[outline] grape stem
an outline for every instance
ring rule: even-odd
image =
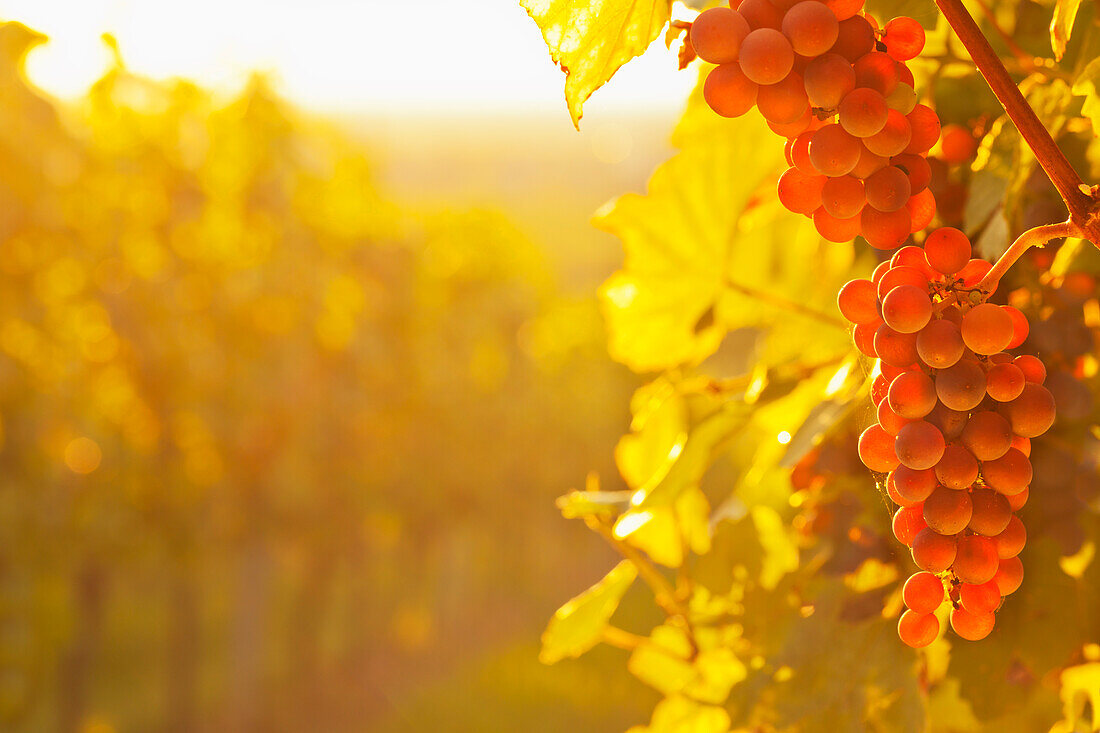
[[[1095,188],[1085,184],[1074,169],[1024,97],[961,0],[935,0],[937,5],[1016,127],[1033,152],[1064,201],[1070,213],[1070,220],[1079,228],[1081,236],[1100,248],[1100,216]]]
[[[1038,226],[1023,232],[1001,256],[975,288],[983,294],[983,300],[988,299],[996,289],[1001,278],[1014,263],[1031,247],[1044,245],[1053,239],[1070,236],[1084,236],[1085,232],[1071,220],[1060,223]]]

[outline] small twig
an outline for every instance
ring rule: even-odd
[[[602,633],[602,638],[603,642],[611,646],[630,651],[636,648],[644,642],[648,641],[645,637],[623,630],[613,626],[606,626]]]
[[[1014,263],[1031,247],[1044,245],[1053,239],[1070,236],[1081,236],[1085,233],[1071,220],[1062,223],[1038,226],[1023,232],[1002,255],[975,288],[983,294],[983,300],[988,298],[996,289],[1001,278]]]
[[[623,556],[635,565],[644,581],[649,585],[654,594],[656,602],[667,615],[681,617],[688,623],[688,613],[678,600],[674,588],[665,577],[661,574],[647,557],[634,547],[615,536],[611,527],[605,522],[593,519],[588,525],[597,532]]]
[[[1100,249],[1100,221],[1092,188],[1086,185],[1073,168],[1022,94],[961,0],[936,0],[937,5],[965,47],[979,70],[1060,194],[1070,212],[1070,218],[1082,231],[1082,235]]]

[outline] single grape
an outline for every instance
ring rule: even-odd
[[[1030,383],[1039,384],[1043,384],[1046,378],[1047,372],[1045,366],[1040,359],[1031,355],[1022,355],[1016,357],[1012,362],[1023,371],[1026,381]]]
[[[949,489],[945,487],[938,487],[923,504],[923,517],[928,527],[942,535],[955,535],[966,528],[972,517],[973,510],[970,496],[968,492]]]
[[[907,284],[893,288],[882,301],[882,312],[884,320],[891,328],[902,333],[916,333],[927,325],[932,315],[932,304],[926,290]],[[935,397],[933,391],[932,395],[933,405]]]
[[[884,167],[889,163],[889,159],[875,154],[871,152],[861,142],[860,149],[860,155],[856,165],[850,173],[853,177],[864,180],[877,171]]]
[[[884,97],[876,90],[864,87],[854,89],[845,95],[838,108],[838,119],[842,127],[851,135],[862,138],[871,136],[880,131],[886,125],[888,110]]]
[[[989,537],[995,537],[1006,529],[1012,516],[1012,511],[1006,498],[1002,495],[990,489],[977,489],[971,492],[970,498],[973,508],[973,514],[968,525],[969,529],[977,534]]]
[[[917,613],[925,614],[934,612],[942,603],[945,597],[943,584],[939,577],[926,571],[922,571],[912,575],[904,584],[902,594],[903,601],[908,608]]]
[[[961,270],[970,260],[972,250],[970,241],[960,230],[950,227],[942,227],[930,233],[925,241],[924,246],[930,265],[939,272],[945,275],[953,275]]]
[[[783,80],[792,70],[794,62],[794,52],[789,41],[783,34],[772,28],[762,27],[751,31],[742,42],[739,54],[739,61],[744,74],[759,85],[775,84]]]
[[[999,562],[996,549],[996,545],[992,538],[975,535],[963,535],[958,538],[956,556],[951,568],[961,582],[975,584],[983,584],[992,580],[997,573]]]
[[[1029,497],[1029,488],[1025,487],[1022,491],[1016,494],[1006,496],[1009,502],[1010,507],[1013,512],[1017,512],[1025,506]]]
[[[861,434],[858,444],[858,452],[861,460],[868,469],[878,472],[886,473],[896,468],[899,464],[895,451],[895,438],[887,433],[878,424],[869,427]]]
[[[842,22],[857,15],[864,6],[864,0],[824,0],[824,4],[832,11],[836,18]]]
[[[1024,548],[1027,536],[1025,526],[1019,518],[1013,514],[1004,530],[994,538],[996,545],[998,556],[1002,560],[1017,556]]]
[[[850,175],[826,179],[822,192],[822,204],[824,208],[831,216],[842,219],[850,219],[858,215],[862,209],[866,201],[864,193],[864,182]]]
[[[736,62],[715,67],[708,75],[704,84],[704,98],[708,105],[718,114],[724,117],[733,118],[743,115],[755,106],[758,93],[758,85],[747,77]]]
[[[911,420],[900,416],[891,408],[888,400],[884,399],[878,404],[877,411],[877,420],[884,430],[891,435],[896,436],[902,427],[912,421]]]
[[[911,124],[908,118],[895,110],[888,109],[886,123],[878,133],[863,139],[864,144],[872,153],[890,158],[905,152],[911,140]]]
[[[877,284],[877,292],[879,300],[883,300],[892,290],[903,285],[909,285],[926,292],[928,288],[927,275],[920,266],[898,264],[891,265],[889,269],[883,273]]]
[[[803,56],[813,57],[826,53],[838,39],[839,25],[837,17],[825,4],[816,0],[804,0],[794,5],[784,15],[781,26],[782,32],[787,36],[795,52]]]
[[[957,635],[964,639],[972,641],[978,641],[988,636],[995,624],[995,615],[992,613],[977,615],[963,608],[956,608],[951,611],[950,618],[951,627]]]
[[[906,209],[909,213],[911,221],[911,233],[922,231],[931,223],[935,216],[937,211],[936,199],[930,189],[925,189],[912,195],[906,203]]]
[[[743,16],[753,30],[764,28],[779,30],[782,22],[782,14],[770,0],[743,0],[737,7],[738,12]]]
[[[857,15],[841,20],[838,27],[838,37],[830,52],[841,56],[852,63],[874,50],[875,44],[874,29],[865,17]]]
[[[994,581],[997,585],[1002,596],[1007,596],[1013,593],[1019,588],[1022,583],[1023,575],[1023,566],[1018,556],[1012,558],[1001,560],[997,571],[994,577]]]
[[[911,610],[907,610],[901,615],[898,625],[898,634],[901,641],[911,648],[920,648],[925,647],[932,643],[939,634],[939,621],[934,614],[919,614]]]
[[[988,355],[1002,351],[1011,340],[1013,333],[1012,319],[1001,306],[986,302],[974,307],[963,316],[961,332],[964,343],[977,354]]]
[[[982,463],[982,477],[987,485],[1000,493],[1010,497],[1026,489],[1031,483],[1033,476],[1033,469],[1030,461],[1022,452],[1015,448],[1010,448],[1003,457]]]
[[[950,165],[958,165],[969,161],[976,153],[978,144],[970,130],[958,124],[950,124],[942,128],[941,141],[942,158]]]
[[[952,443],[946,446],[943,456],[935,467],[935,473],[938,481],[946,487],[950,489],[960,490],[969,488],[977,480],[979,473],[979,465],[977,459],[963,446]]]
[[[986,386],[985,373],[976,361],[964,359],[949,367],[941,370],[937,374],[935,380],[938,398],[949,409],[966,412],[978,406],[985,397]]]
[[[910,505],[924,502],[938,486],[937,479],[934,471],[930,469],[918,470],[911,469],[905,466],[898,466],[887,480],[891,479],[896,491]]]
[[[919,420],[904,426],[898,433],[895,439],[895,454],[901,464],[916,470],[932,468],[939,462],[943,455],[946,445],[943,435],[935,426],[925,420]]]
[[[1012,401],[1002,404],[999,408],[1008,420],[1011,426],[1012,432],[1021,437],[1032,438],[1042,435],[1053,425],[1056,415],[1056,406],[1053,395],[1047,388],[1041,385],[1028,382],[1024,387],[1020,395]]]
[[[882,361],[892,366],[903,368],[914,364],[918,358],[915,345],[916,338],[914,334],[902,334],[892,329],[887,324],[883,324],[876,330],[873,343],[875,352]]]
[[[911,220],[908,210],[904,208],[891,212],[882,212],[868,205],[861,211],[861,233],[870,245],[877,249],[887,250],[899,247],[906,241],[911,233]]]
[[[767,121],[779,124],[787,124],[799,119],[808,111],[809,105],[805,91],[802,76],[792,71],[782,80],[774,84],[759,87],[757,98],[757,106],[761,114]],[[807,2],[816,2],[816,0],[803,0]]]
[[[692,24],[690,31],[690,40],[696,54],[706,62],[714,64],[724,64],[736,61],[741,43],[751,30],[748,23],[740,13],[725,7],[716,7],[703,11]]]
[[[1009,349],[1014,349],[1021,345],[1027,338],[1030,330],[1028,321],[1025,315],[1015,307],[1009,306],[1003,306],[1004,311],[1008,313],[1013,323],[1013,337],[1006,348]]]
[[[805,90],[811,106],[827,110],[837,109],[841,102],[855,87],[855,73],[850,62],[838,54],[826,53],[811,60],[807,65],[803,76]]]
[[[1012,433],[1010,425],[1004,417],[995,412],[986,410],[974,413],[968,421],[961,434],[961,442],[978,460],[983,461],[995,460],[1003,456],[1011,447]]]
[[[908,176],[899,168],[895,166],[889,166],[883,168],[872,175],[866,180],[866,190],[867,202],[876,209],[883,212],[891,212],[902,208],[907,203],[911,193]]]
[[[876,321],[857,324],[853,330],[853,341],[860,352],[866,356],[873,358],[877,358],[877,353],[874,348],[874,339],[881,324],[881,319],[874,320]],[[824,214],[823,210],[819,210],[814,213],[815,226],[817,224],[819,214]],[[828,239],[829,237],[822,233],[822,236]],[[835,241],[844,241],[842,240],[832,240]]]
[[[901,154],[890,159],[890,163],[902,169],[908,176],[911,192],[915,194],[927,188],[931,179],[931,169],[927,160],[924,156],[909,154]],[[927,249],[927,238],[924,247]]]
[[[817,121],[808,105],[802,115],[797,119],[789,123],[778,123],[770,121],[766,121],[769,128],[778,135],[785,138],[792,139],[804,132],[811,129],[816,129],[813,124]]]
[[[898,68],[899,63],[885,53],[873,51],[858,58],[854,63],[857,87],[867,87],[875,90],[885,97],[891,93],[900,80]]]
[[[813,215],[813,221],[816,229],[821,236],[828,241],[840,243],[853,241],[859,235],[861,227],[860,219],[858,215],[849,219],[838,218],[829,213],[823,206],[815,211]],[[863,351],[869,356],[875,356],[873,352]],[[873,338],[873,331],[870,336]]]
[[[999,402],[1008,402],[1015,399],[1021,395],[1024,389],[1026,381],[1023,371],[1015,363],[1000,363],[992,366],[986,373],[987,383],[987,392],[991,398]]]
[[[940,135],[940,124],[939,119],[935,112],[923,104],[917,104],[914,108],[906,117],[910,126],[911,136],[904,152],[918,154],[927,152],[936,142]]]
[[[927,526],[922,515],[922,507],[919,503],[906,507],[901,507],[895,512],[892,522],[892,529],[897,540],[906,546],[911,546],[917,533]]]
[[[957,552],[957,544],[956,537],[951,535],[942,535],[928,527],[917,533],[912,545],[912,556],[915,564],[923,570],[933,573],[940,573],[948,569],[955,560]]]
[[[952,366],[957,363],[965,351],[965,347],[958,327],[946,319],[931,320],[917,335],[916,346],[918,354],[922,362],[930,367],[937,369],[944,369]]]
[[[906,61],[917,57],[925,45],[925,32],[919,23],[910,17],[897,17],[887,22],[884,27],[883,42],[889,55],[898,61]]]
[[[783,206],[793,213],[810,214],[821,205],[823,187],[827,179],[822,175],[808,176],[795,168],[790,168],[778,179],[777,190],[778,198]]]
[[[898,416],[910,420],[916,420],[925,417],[935,406],[937,401],[934,383],[929,376],[920,371],[911,371],[903,373],[894,379],[889,388],[887,399],[890,407]]]
[[[809,154],[811,162],[821,174],[833,177],[846,175],[854,168],[859,159],[860,151],[860,141],[846,132],[839,124],[831,123],[814,132],[809,145]]]
[[[888,107],[895,110],[904,115],[906,115],[914,109],[918,99],[918,95],[912,85],[903,81],[899,81],[890,94],[885,98]]]
[[[854,279],[845,284],[841,289],[838,295],[838,306],[843,316],[852,323],[870,323],[879,320],[877,299],[875,285],[868,279]]]
[[[995,582],[991,581],[984,584],[977,585],[964,583],[958,587],[961,606],[972,614],[980,616],[994,613],[1001,604],[1002,597]]]

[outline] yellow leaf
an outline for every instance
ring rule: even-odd
[[[1081,0],[1057,0],[1050,26],[1051,45],[1056,59],[1060,61],[1064,56]]]
[[[539,658],[544,664],[551,664],[567,657],[578,657],[598,643],[609,620],[618,606],[621,599],[636,577],[638,569],[629,561],[623,560],[597,583],[559,608],[551,620],[542,636],[542,647]]]
[[[593,92],[607,82],[621,66],[644,52],[665,26],[670,18],[671,0],[521,0],[521,4],[540,28],[553,60],[566,74],[565,97],[574,125],[579,127],[583,104]]]
[[[1084,729],[1094,731],[1100,730],[1100,663],[1090,663],[1065,669],[1061,675],[1061,697],[1067,730],[1075,731]],[[1084,716],[1086,704],[1091,708],[1091,720],[1087,721],[1089,728],[1082,728],[1081,724],[1086,723]]]
[[[779,581],[784,575],[797,569],[799,564],[798,548],[790,534],[786,523],[775,510],[762,505],[752,507],[751,514],[764,554],[763,565],[760,576],[760,584],[765,588],[775,588]]]
[[[621,475],[631,489],[648,491],[660,481],[680,454],[687,439],[687,414],[685,402],[667,379],[659,379],[638,389],[631,400],[631,409],[634,416],[631,425],[632,432],[621,439],[615,449],[615,459]]]
[[[730,722],[729,714],[722,708],[709,705],[704,705],[681,696],[670,696],[656,705],[650,725],[645,727],[639,726],[633,728],[627,733],[725,733],[729,730]]]

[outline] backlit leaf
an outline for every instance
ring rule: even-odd
[[[627,733],[725,733],[729,730],[730,720],[728,713],[720,707],[701,704],[685,697],[674,695],[663,700],[655,707],[650,726],[634,726]]]
[[[1070,38],[1074,23],[1081,0],[1057,0],[1050,27],[1051,46],[1057,60],[1061,60],[1065,53],[1067,44]]]
[[[637,574],[636,566],[624,559],[601,580],[559,608],[551,620],[542,636],[542,647],[539,657],[543,663],[551,664],[567,657],[578,657],[598,643],[605,628],[624,594],[633,582]]]
[[[566,74],[565,96],[569,111],[575,125],[579,125],[583,105],[593,92],[607,82],[621,66],[645,51],[669,21],[671,0],[521,0],[520,4],[538,25],[554,61]]]

